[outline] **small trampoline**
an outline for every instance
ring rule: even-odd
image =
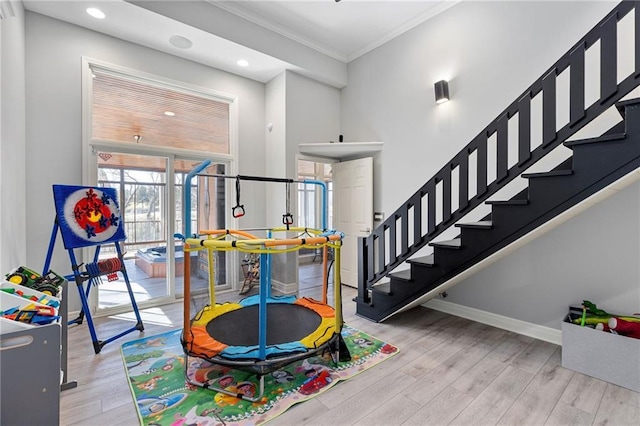
[[[341,305],[340,256],[343,234],[327,228],[327,189],[325,182],[306,180],[300,183],[321,185],[323,200],[322,229],[292,227],[293,216],[289,213],[289,193],[292,180],[244,176],[236,176],[237,205],[231,210],[236,218],[244,215],[244,207],[240,203],[240,180],[251,180],[287,183],[287,213],[282,216],[285,227],[255,230],[266,233],[262,239],[245,230],[233,230],[229,229],[200,231],[192,236],[190,229],[191,217],[191,179],[197,175],[226,179],[232,176],[200,174],[211,162],[205,161],[193,169],[185,178],[184,203],[185,236],[180,236],[184,243],[184,271],[190,271],[190,252],[207,250],[209,272],[209,303],[191,318],[190,305],[190,274],[186,272],[184,278],[184,326],[181,340],[187,360],[185,364],[185,378],[189,384],[255,402],[261,399],[264,392],[264,376],[293,362],[326,351],[330,352],[334,361],[351,359],[341,336],[343,322]],[[271,256],[303,249],[323,252],[323,292],[321,301],[293,296],[276,297],[271,295]],[[234,251],[260,256],[259,294],[245,298],[237,303],[217,304],[215,298],[215,272],[214,253],[219,251]],[[250,372],[256,374],[259,380],[259,391],[251,394],[236,393],[218,386],[213,379],[202,377],[188,377],[189,356],[197,357],[212,363]],[[329,272],[329,249],[333,250],[334,277],[333,284],[333,307],[328,302]],[[284,234],[284,238],[274,237]]]
[[[339,232],[290,227],[269,229],[268,235],[284,232],[301,232],[305,237],[281,239],[271,238],[258,238],[246,231],[228,230],[200,231],[200,237],[185,239],[185,252],[207,249],[210,261],[210,303],[190,318],[189,301],[190,292],[189,277],[185,274],[185,324],[181,340],[186,355],[200,358],[216,364],[251,372],[258,376],[260,391],[255,397],[231,393],[226,389],[217,388],[211,381],[198,382],[188,376],[185,362],[185,377],[190,384],[228,394],[254,402],[261,398],[264,390],[264,376],[297,360],[303,359],[324,351],[329,351],[336,363],[346,349],[341,337],[342,321],[339,263],[342,236]],[[328,285],[323,287],[323,301],[292,296],[275,297],[270,294],[270,255],[297,250],[302,248],[319,249],[323,251],[325,284],[328,279],[328,249],[333,248],[336,265],[334,275],[334,308],[328,304],[327,296]],[[246,298],[237,303],[216,304],[214,291],[215,273],[212,260],[215,250],[230,251],[234,250],[261,254],[260,264],[265,270],[260,275],[260,293]],[[185,256],[185,262],[189,262],[190,256]]]

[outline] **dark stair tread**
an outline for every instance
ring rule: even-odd
[[[371,289],[373,291],[381,293],[390,294],[391,292],[391,286],[390,281],[383,281],[385,282],[380,282],[375,284]]]
[[[421,257],[407,260],[407,263],[425,266],[430,267],[430,266],[434,266],[435,263],[433,254]]]
[[[539,178],[559,176],[569,176],[573,174],[573,170],[569,169],[567,170],[554,170],[546,172],[542,172],[522,174],[522,177],[526,179],[533,178]]]
[[[491,229],[493,225],[491,220],[485,220],[481,221],[468,223],[461,223],[454,225],[457,227],[462,228],[483,229]]]
[[[445,240],[436,242],[429,243],[430,246],[443,248],[458,249],[462,248],[461,240],[460,238],[456,238],[456,239],[449,240]]]
[[[485,201],[485,204],[492,205],[525,205],[529,204],[529,201],[525,199],[515,199],[511,200],[503,200],[489,201]]]
[[[399,271],[391,273],[388,275],[390,278],[395,279],[406,281],[412,281],[411,271],[410,269],[406,269],[406,270]]]
[[[624,101],[620,101],[615,104],[616,107],[622,116],[625,117],[625,108],[628,106],[632,105],[636,105],[640,103],[640,98],[632,98],[634,99],[629,99]]]
[[[609,141],[623,139],[626,137],[626,133],[616,133],[612,134],[596,137],[592,138],[582,139],[563,142],[565,147],[572,148],[577,145],[582,145],[600,142],[604,142]]]

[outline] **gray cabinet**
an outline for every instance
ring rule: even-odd
[[[25,425],[59,425],[60,393],[63,376],[61,361],[62,357],[62,320],[44,325],[33,325],[0,318],[0,426]],[[26,299],[0,291],[0,310],[6,310],[15,306],[25,306],[31,302]]]
[[[59,324],[52,324],[43,326],[35,326],[29,329],[2,334],[0,338],[0,424],[4,426],[21,425],[59,425],[61,370],[60,365],[61,355],[61,328]]]

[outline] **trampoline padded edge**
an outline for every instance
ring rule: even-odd
[[[246,360],[259,360],[259,346],[230,346],[211,337],[207,330],[207,325],[212,319],[232,311],[243,308],[245,304],[226,303],[221,305],[217,305],[213,308],[205,307],[192,321],[190,335],[183,333],[183,345],[187,353],[196,356],[210,359],[219,356],[229,359]],[[329,341],[336,333],[340,333],[336,326],[335,319],[335,310],[330,306],[309,298],[300,298],[302,299],[283,301],[285,300],[271,301],[269,303],[291,303],[302,306],[315,312],[320,316],[321,321],[317,328],[299,341],[294,341],[269,345],[265,349],[267,359],[282,354],[303,353],[317,348]]]

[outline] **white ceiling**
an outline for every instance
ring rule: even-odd
[[[343,62],[348,62],[441,12],[457,2],[452,0],[397,0],[391,1],[377,0],[343,0],[339,2],[332,0],[310,0],[258,1],[254,0],[212,1],[215,5],[289,37]]]
[[[312,51],[319,59],[336,61],[343,65],[454,5],[461,0],[380,0],[376,1],[354,0],[279,0],[237,0],[231,1],[209,0],[161,0],[156,2],[148,0],[74,0],[70,1],[44,0],[24,0],[25,9],[116,37],[266,83],[285,69],[290,69],[313,75],[313,70],[303,70],[308,66],[293,63],[286,55],[277,55],[277,48],[260,49],[260,40],[250,41],[251,36],[263,37],[266,31],[282,36]],[[259,31],[238,30],[236,34],[217,32],[215,26],[189,25],[202,17],[203,10],[211,14],[211,22],[228,12],[242,18]],[[189,38],[194,43],[190,49],[179,49],[167,42],[173,34]],[[107,17],[101,20],[90,17],[86,12],[87,7],[99,7]],[[248,59],[250,66],[243,68],[235,63],[241,58]],[[173,5],[175,13],[163,12]],[[341,79],[327,76],[326,81]]]

